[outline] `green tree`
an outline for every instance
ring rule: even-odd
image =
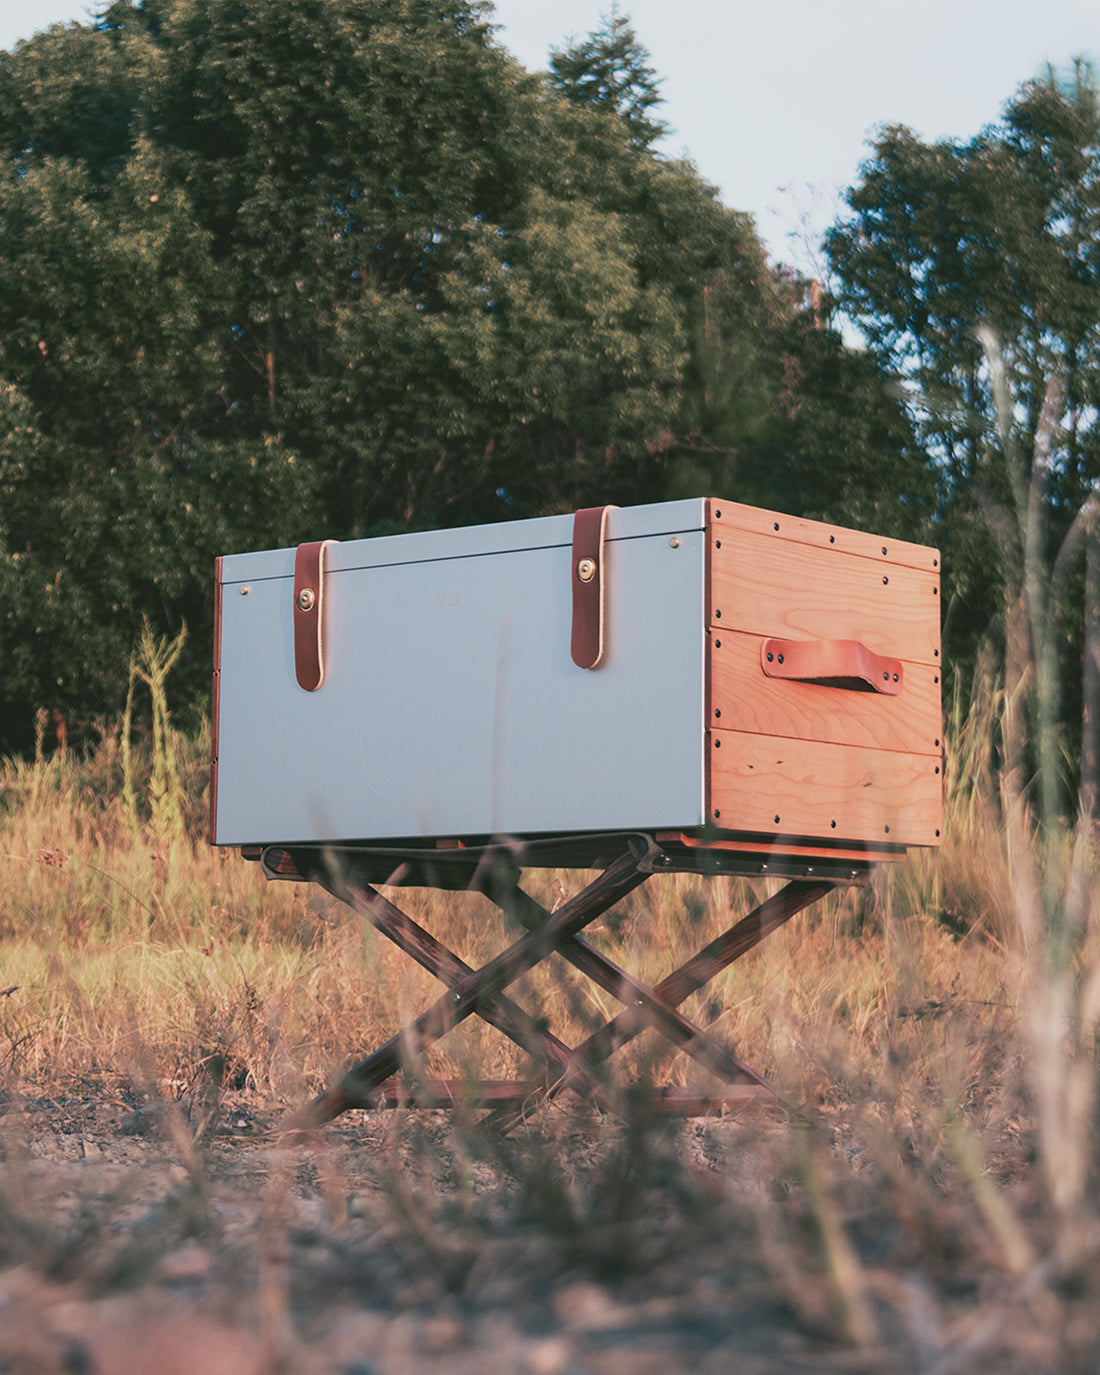
[[[949,491],[959,490],[983,472],[995,436],[988,369],[978,333],[980,326],[996,334],[1009,371],[1007,382],[1017,401],[1017,437],[1022,451],[1031,453],[1048,377],[1059,373],[1069,390],[1069,422],[1055,452],[1057,499],[1074,504],[1100,469],[1100,438],[1094,422],[1099,374],[1096,323],[1100,301],[1100,113],[1092,71],[1080,63],[1069,86],[1053,75],[1022,87],[999,121],[968,143],[943,141],[928,145],[902,126],[885,128],[848,199],[851,213],[827,235],[827,251],[838,282],[837,300],[884,366],[904,379],[922,439],[939,460]]]
[[[618,116],[625,123],[631,142],[640,149],[649,149],[668,132],[668,125],[651,117],[651,112],[661,103],[660,80],[650,62],[650,54],[639,42],[631,22],[613,6],[610,14],[601,16],[599,27],[583,39],[570,42],[565,48],[552,51],[549,64],[551,80],[555,89],[572,102]]]
[[[8,608],[0,627],[5,701],[24,723],[43,705],[86,719],[120,708],[130,652],[144,614],[159,634],[192,628],[176,682],[197,694],[208,673],[211,562],[218,552],[308,538],[521,515],[599,500],[635,500],[656,486],[676,417],[686,352],[685,305],[694,271],[734,222],[687,168],[667,169],[632,143],[617,115],[572,105],[495,45],[484,4],[415,0],[114,0],[95,24],[50,30],[0,61],[0,115],[7,156],[0,168],[0,487],[0,576]],[[683,234],[672,220],[702,207],[703,235]]]
[[[1100,122],[1097,86],[1089,65],[1079,61],[1068,80],[1052,72],[1023,86],[1006,106],[1001,119],[970,141],[925,143],[902,126],[884,128],[848,197],[849,213],[826,237],[841,308],[858,325],[879,365],[900,379],[917,433],[939,473],[939,530],[950,580],[948,644],[965,664],[1003,605],[998,544],[987,514],[1012,502],[1007,477],[1014,463],[1027,466],[1040,454],[1046,507],[1044,559],[1052,559],[1085,495],[1100,476]],[[1061,633],[1067,684],[1079,683],[1082,578],[1078,576]],[[1064,411],[1050,433],[1040,438],[1045,396],[1052,377],[1064,388]],[[1004,393],[1014,398],[1010,414],[998,416],[985,338],[995,340]],[[1070,701],[1069,716],[1079,718],[1078,703]]]
[[[133,644],[146,616],[153,635],[175,639],[185,620],[190,632],[173,681],[199,701],[209,674],[210,572],[216,554],[307,539],[516,517],[598,503],[652,500],[690,485],[727,495],[770,494],[789,509],[866,512],[905,466],[872,465],[864,450],[894,432],[873,393],[879,379],[804,311],[799,290],[771,271],[749,217],[728,209],[691,164],[655,153],[657,81],[627,22],[616,14],[574,55],[597,67],[610,54],[603,87],[560,59],[549,77],[527,73],[494,41],[489,5],[465,0],[113,0],[95,23],[52,30],[0,57],[0,587],[0,689],[24,724],[41,705],[86,719],[121,710]]]
[[[932,470],[887,376],[869,353],[851,349],[825,319],[822,302],[813,308],[811,286],[793,274],[774,278],[770,293],[753,297],[738,284],[735,273],[756,274],[762,267],[750,259],[712,278],[704,289],[702,318],[696,320],[690,385],[685,388],[678,443],[670,468],[668,491],[671,496],[715,492],[752,504],[914,540],[934,541],[935,484]]]

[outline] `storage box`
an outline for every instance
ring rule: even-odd
[[[228,556],[217,562],[212,841],[229,846],[347,841],[431,843],[640,830],[771,853],[885,855],[939,843],[942,822],[938,551],[727,502],[699,499],[484,526]]]

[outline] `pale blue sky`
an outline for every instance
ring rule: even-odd
[[[870,134],[882,123],[906,123],[924,138],[970,137],[997,116],[1020,83],[1042,72],[1048,62],[1067,67],[1075,55],[1088,56],[1100,69],[1100,0],[632,0],[619,0],[664,82],[663,118],[674,127],[665,151],[690,154],[703,175],[718,187],[726,204],[752,213],[773,258],[815,271],[815,238],[834,217],[842,190],[854,180]],[[592,30],[612,0],[496,0],[501,42],[529,69],[543,69],[549,49]],[[90,0],[0,0],[0,49],[52,23],[88,17]]]

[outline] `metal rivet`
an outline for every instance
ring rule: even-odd
[[[239,587],[240,595],[245,596],[249,595],[251,591],[251,586],[246,584]]]
[[[576,571],[578,579],[584,583],[590,582],[595,576],[597,569],[596,561],[590,558],[583,558],[578,562]]]
[[[773,662],[774,658],[774,654],[768,651],[767,658],[768,663]]]
[[[681,541],[679,537],[674,536],[669,539],[669,547],[675,549],[681,547]],[[720,548],[720,541],[719,546]]]
[[[783,664],[785,660],[783,654],[779,654],[778,659],[779,664]]]
[[[311,610],[314,606],[316,601],[316,596],[312,588],[305,587],[300,590],[297,597],[297,604],[300,610],[307,612]]]

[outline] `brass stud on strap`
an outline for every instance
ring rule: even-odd
[[[584,583],[591,582],[595,576],[597,569],[597,565],[594,559],[585,557],[581,559],[577,564],[576,573],[579,580]]]
[[[316,600],[316,596],[313,588],[305,587],[300,590],[297,597],[297,604],[300,609],[305,612],[309,611],[314,607]]]

